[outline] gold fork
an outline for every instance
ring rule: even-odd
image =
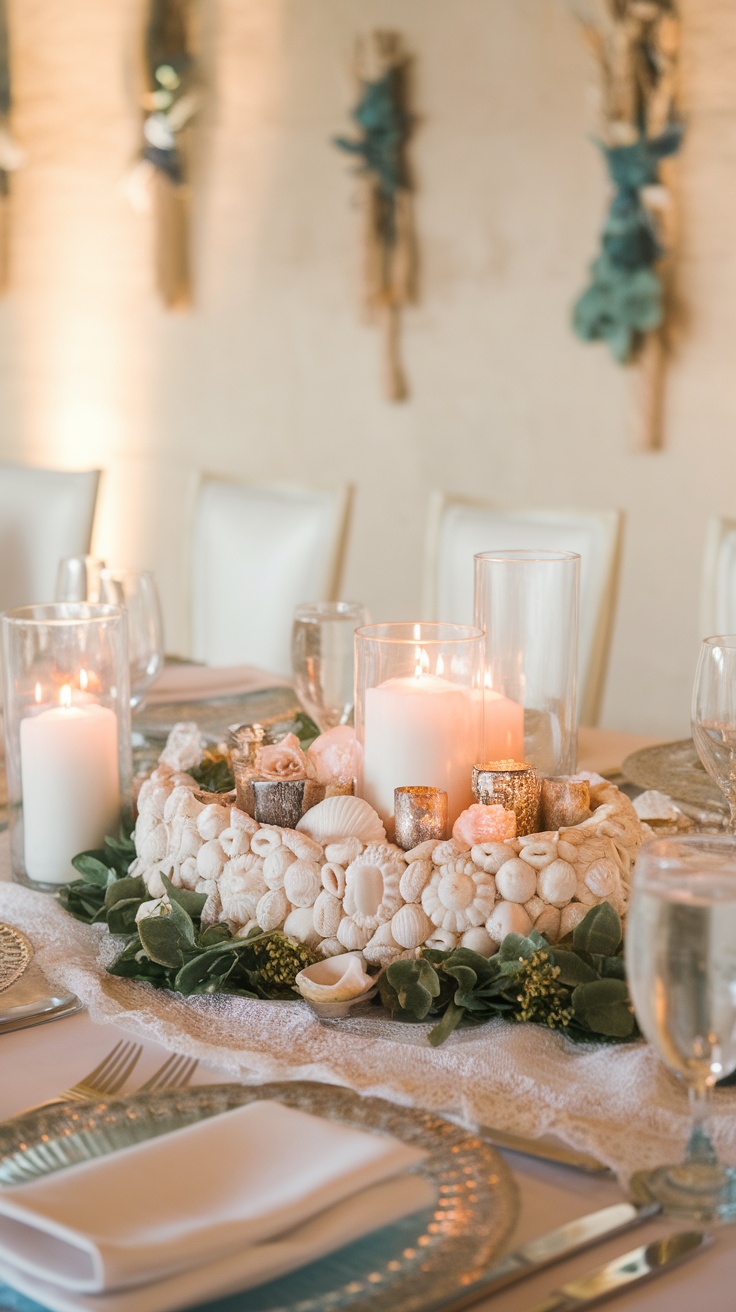
[[[182,1054],[171,1053],[161,1066],[136,1092],[140,1093],[160,1091],[185,1087],[189,1084],[199,1062],[197,1058],[188,1058]]]
[[[44,1108],[71,1101],[98,1101],[109,1095],[119,1091],[133,1070],[142,1052],[142,1044],[120,1041],[95,1068],[73,1085],[51,1098],[27,1108],[16,1115],[22,1115]]]

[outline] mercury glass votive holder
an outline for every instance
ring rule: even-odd
[[[396,788],[394,793],[395,841],[405,852],[428,840],[441,840],[446,838],[448,830],[448,799],[446,791],[434,787],[413,786]]]
[[[539,816],[542,783],[537,771],[526,763],[504,760],[475,765],[472,772],[472,787],[474,796],[479,803],[487,805],[500,805],[515,814],[517,837],[537,832]]]
[[[4,722],[12,869],[14,879],[39,890],[53,890],[80,877],[70,862],[79,852],[101,848],[105,836],[131,830],[131,748],[128,651],[125,612],[118,607],[77,603],[26,606],[2,614],[5,707]]]
[[[410,786],[435,787],[448,793],[448,825],[472,802],[470,775],[473,762],[479,759],[482,712],[481,667],[483,634],[473,627],[456,624],[407,622],[369,625],[356,631],[356,734],[362,751],[357,791],[375,808],[392,836],[395,789]]]
[[[508,550],[475,555],[475,624],[484,631],[484,701],[483,760],[513,759],[531,764],[543,775],[569,775],[575,771],[577,747],[576,704],[580,555],[567,551]]]

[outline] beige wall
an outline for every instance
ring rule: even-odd
[[[14,130],[29,155],[26,169],[13,180],[13,291],[0,305],[0,458],[75,467],[96,464],[108,470],[98,522],[98,547],[116,561],[154,568],[164,595],[170,648],[186,648],[186,523],[197,470],[267,479],[353,483],[357,491],[343,592],[366,600],[376,618],[408,618],[418,612],[426,499],[433,487],[518,504],[623,508],[627,517],[623,572],[604,719],[608,725],[678,735],[687,729],[690,685],[697,651],[699,573],[707,517],[736,511],[734,333],[736,326],[736,9],[729,0],[683,0],[686,47],[684,91],[689,133],[680,168],[682,227],[680,293],[687,314],[669,380],[666,449],[634,455],[630,437],[632,382],[599,347],[582,346],[568,330],[569,310],[594,251],[606,197],[602,164],[590,140],[589,68],[566,0],[201,0],[211,101],[200,125],[196,210],[197,309],[187,316],[166,315],[152,292],[149,221],[131,212],[120,186],[138,139],[131,63],[140,10],[137,0],[9,0],[15,80]],[[379,339],[356,315],[359,222],[349,162],[329,145],[331,135],[348,127],[350,49],[355,33],[381,23],[400,28],[416,55],[414,162],[423,277],[421,305],[405,316],[404,350],[413,396],[393,406],[379,395]]]

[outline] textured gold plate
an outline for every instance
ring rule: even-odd
[[[9,988],[23,974],[33,955],[33,947],[25,936],[13,926],[0,922],[0,991]]]

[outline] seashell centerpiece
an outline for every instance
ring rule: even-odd
[[[346,1015],[353,1006],[374,996],[376,991],[375,979],[365,972],[363,956],[358,952],[351,952],[328,958],[304,969],[296,976],[295,987],[321,1018],[334,1018]]]
[[[456,827],[453,838],[444,841],[426,840],[407,851],[388,841],[381,818],[365,800],[349,795],[328,796],[303,815],[295,829],[259,823],[228,800],[207,801],[192,777],[182,772],[180,759],[165,756],[140,790],[135,838],[136,856],[129,873],[142,877],[148,891],[151,915],[165,892],[162,875],[176,886],[206,894],[203,924],[226,923],[234,935],[279,930],[319,951],[329,969],[323,979],[315,966],[313,984],[333,988],[354,968],[350,962],[381,968],[400,958],[416,956],[425,945],[447,950],[462,945],[491,956],[509,931],[527,934],[533,927],[554,943],[576,927],[593,904],[606,900],[625,918],[628,903],[631,871],[644,832],[631,801],[611,783],[595,776],[589,778],[590,814],[580,823],[516,838],[486,830],[486,817],[476,824],[476,807],[467,808],[465,826]]]

